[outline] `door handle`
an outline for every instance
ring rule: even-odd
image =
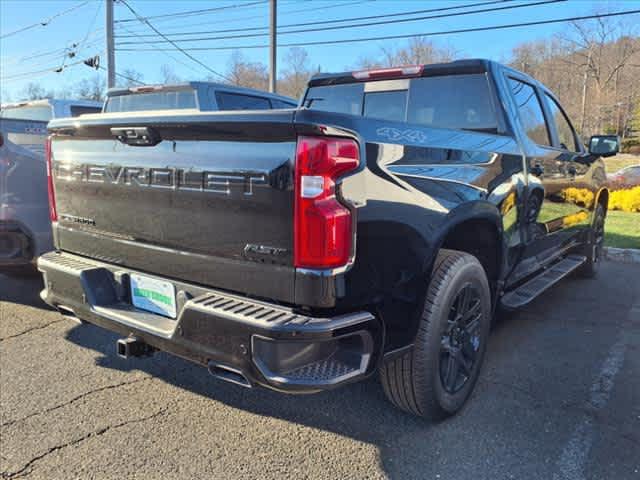
[[[543,176],[544,172],[544,169],[542,165],[540,164],[535,164],[535,165],[531,167],[530,172],[534,175],[538,177],[539,177]]]

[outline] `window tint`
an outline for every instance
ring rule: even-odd
[[[85,114],[101,113],[101,108],[97,107],[79,106],[71,106],[70,108],[70,112],[72,117],[76,117]]]
[[[143,93],[133,93],[121,95],[116,95],[108,98],[106,106],[106,112],[123,112],[174,109],[192,109],[196,108],[195,90],[189,89],[187,90],[180,90]]]
[[[318,86],[310,88],[305,98],[304,106],[316,110],[318,110],[358,115],[362,115],[362,102],[363,98],[364,84],[360,83],[330,86]]]
[[[486,75],[482,74],[457,75],[420,78],[411,80],[408,94],[409,98],[407,103],[406,91],[384,91],[364,93],[364,84],[360,83],[311,87],[305,99],[305,105],[312,109],[360,115],[390,120],[404,121],[436,127],[477,130],[497,132],[497,117]],[[408,112],[404,112],[408,105]]]
[[[217,92],[216,95],[219,110],[263,110],[272,109],[268,99],[261,97],[223,92]]]
[[[270,99],[272,107],[275,109],[285,109],[296,108],[298,104],[292,103],[291,103],[271,98],[273,99]]]
[[[522,124],[528,137],[537,144],[550,146],[551,144],[542,108],[539,101],[537,94],[532,86],[523,82],[510,78],[509,84],[517,106]]]
[[[365,93],[364,108],[364,116],[368,117],[388,120],[393,121],[405,121],[406,113],[407,90],[400,90],[398,91],[375,92]]]
[[[410,90],[408,121],[412,123],[444,128],[478,130],[492,132],[497,132],[497,118],[486,74],[469,74],[420,78],[412,80]]]
[[[549,108],[556,126],[561,146],[564,149],[576,152],[580,150],[577,144],[573,129],[568,119],[560,108],[556,101],[552,97],[547,94],[545,94]]]
[[[42,105],[38,106],[24,106],[0,110],[0,118],[8,118],[21,120],[48,121],[52,118],[52,108],[48,105]]]

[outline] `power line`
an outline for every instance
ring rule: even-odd
[[[64,69],[68,58],[74,58],[83,51],[87,47],[86,42],[92,30],[93,25],[94,25],[102,5],[102,3],[99,3],[92,20],[88,28],[84,37],[78,44],[74,44],[75,51],[70,51],[64,55],[62,63],[63,64],[59,67],[61,72]]]
[[[470,11],[440,14],[405,19],[383,20],[358,24],[340,25],[304,29],[292,30],[284,32],[279,32],[279,35],[314,32],[321,31],[368,27],[382,25],[394,24],[418,21],[483,13],[535,6],[563,2],[567,0],[542,0],[542,1],[520,4],[514,4],[498,7],[486,8]],[[269,36],[269,33],[256,33],[254,34],[246,34],[212,37],[205,37],[186,39],[178,39],[172,41],[174,42],[188,42],[218,40],[259,37]],[[147,41],[141,42],[128,42],[119,42],[118,45],[130,45],[156,43]]]
[[[59,12],[48,18],[36,23],[25,26],[1,36],[0,35],[0,39],[6,38],[25,31],[35,28],[39,26],[46,26],[54,19],[78,9],[89,3],[89,0],[88,0],[67,9],[63,11]]]
[[[30,72],[26,72],[12,75],[5,77],[0,78],[0,80],[4,81],[11,80],[45,72],[56,73],[60,73],[66,69],[79,64],[84,63],[83,59],[78,61],[74,62],[62,67],[58,66],[54,66]]]
[[[609,13],[574,17],[510,24],[442,31],[415,33],[398,35],[369,37],[349,39],[308,42],[298,42],[283,44],[279,44],[280,47],[295,47],[352,43],[366,42],[370,41],[404,39],[413,37],[428,36],[436,36],[448,34],[455,34],[476,32],[506,29],[524,27],[584,20],[634,14],[640,13],[640,9]],[[182,50],[193,51],[206,51],[227,50],[268,48],[270,45],[249,45],[217,47],[188,47]],[[123,51],[150,51],[150,49],[142,48],[137,49],[133,48],[117,49]],[[162,49],[166,51],[172,51],[172,49]]]
[[[186,17],[196,15],[200,15],[206,13],[223,10],[239,8],[251,6],[266,3],[265,0],[264,0],[240,4],[236,4],[227,6],[196,10],[178,12],[167,14],[143,17],[145,20],[162,18],[169,17],[175,18],[176,17]],[[115,23],[119,23],[132,22],[140,19],[138,18],[134,18],[130,19],[126,19],[116,20]]]
[[[351,21],[369,20],[380,18],[387,18],[408,15],[414,15],[426,13],[453,10],[509,2],[515,0],[491,0],[491,1],[440,8],[436,8],[379,15],[365,16],[328,20],[280,25],[279,28],[285,28],[336,23],[341,23]],[[177,36],[216,33],[229,33],[231,32],[263,30],[269,28],[264,26],[262,27],[240,28],[217,30],[174,33],[165,34],[168,36]],[[156,37],[152,34],[141,35],[138,37]],[[116,38],[128,38],[128,35],[117,35]]]
[[[356,1],[352,1],[344,3],[332,4],[324,5],[323,7],[292,10],[283,10],[278,12],[279,16],[302,12],[306,13],[314,11],[334,9],[348,6],[352,6],[369,2],[373,0],[360,0]],[[264,19],[265,15],[254,15],[252,16],[246,16],[233,18],[224,20],[225,24],[255,19]],[[203,25],[210,25],[211,21],[192,24],[174,26],[171,30],[175,30],[177,28],[185,28]],[[122,26],[118,25],[116,26],[120,27]]]
[[[129,9],[133,15],[137,17],[139,21],[145,23],[155,32],[174,46],[178,50],[193,61],[197,63],[203,67],[210,72],[226,80],[231,82],[231,79],[220,73],[214,70],[184,50],[180,47],[174,42],[166,37],[146,19],[143,18],[128,4],[126,0],[121,0],[121,3]]]
[[[145,85],[145,83],[141,81],[120,73],[116,71],[115,75],[119,77],[141,85]],[[102,66],[97,67],[102,70],[106,71],[106,68]]]
[[[78,48],[75,53],[78,54],[83,51],[87,47],[86,43],[92,31],[97,19],[98,15],[102,8],[102,2],[99,2],[92,20],[90,23],[86,33],[83,39],[77,44]]]
[[[176,62],[179,63],[184,66],[197,73],[200,73],[193,67],[189,64],[180,60],[180,59],[166,52],[152,44],[152,48],[160,53],[161,53]],[[138,36],[132,32],[127,28],[123,26],[119,27],[122,28],[126,31],[131,32],[134,36]]]

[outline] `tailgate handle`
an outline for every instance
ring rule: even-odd
[[[159,143],[162,139],[156,130],[150,127],[114,127],[110,129],[112,136],[114,136],[121,142],[131,146],[153,146]]]

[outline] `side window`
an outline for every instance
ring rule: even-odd
[[[216,97],[219,109],[222,110],[265,110],[272,109],[268,99],[261,97],[223,92],[217,92]]]
[[[271,98],[270,100],[273,108],[276,109],[288,109],[295,108],[298,106],[297,105],[287,102],[282,101],[280,100]]]
[[[364,116],[392,121],[405,121],[406,113],[407,90],[377,92],[365,93],[364,102]]]
[[[550,137],[541,105],[534,88],[528,84],[509,77],[509,84],[518,109],[519,115],[527,136],[534,142],[539,145],[547,146],[551,145]]]
[[[565,114],[555,100],[547,94],[545,94],[549,108],[556,126],[560,143],[562,148],[575,152],[580,151],[580,149],[577,144],[574,130]]]
[[[98,107],[78,106],[70,106],[70,112],[72,117],[76,117],[85,114],[100,113],[102,109]]]

